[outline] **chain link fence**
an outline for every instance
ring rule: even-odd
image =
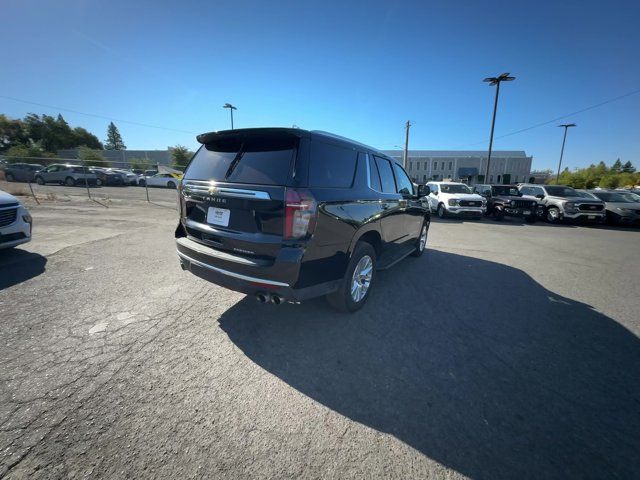
[[[95,161],[69,158],[25,157],[11,159],[11,163],[4,161],[0,166],[0,189],[14,195],[31,197],[36,203],[77,200],[82,197],[105,208],[117,205],[132,205],[138,202],[145,202],[160,207],[177,209],[177,190],[182,178],[181,171],[173,167],[141,161],[131,162]]]

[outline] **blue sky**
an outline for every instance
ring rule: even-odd
[[[10,97],[113,118],[130,149],[152,149],[181,144],[196,148],[196,133],[229,128],[228,112],[220,107],[227,101],[237,105],[236,127],[297,125],[302,128],[328,130],[386,150],[403,143],[405,120],[412,120],[410,149],[482,149],[487,147],[494,90],[481,79],[507,71],[518,78],[501,88],[496,137],[534,125],[640,89],[639,2],[576,2],[374,1],[236,1],[195,2],[64,0],[4,0],[0,40],[4,46],[0,82],[0,112],[19,118],[28,112],[53,114],[58,110],[1,98]],[[564,163],[572,168],[599,161],[630,160],[640,167],[640,97],[639,93],[565,119],[579,125],[569,133]],[[552,168],[557,164],[562,134],[556,123],[495,140],[494,149],[522,149],[534,157],[534,168]],[[62,111],[69,124],[85,126],[104,140],[108,120]],[[164,130],[123,123],[119,119],[168,128]]]

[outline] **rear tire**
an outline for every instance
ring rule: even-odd
[[[358,242],[354,250],[348,265],[344,276],[337,291],[327,295],[327,299],[330,305],[336,309],[343,312],[354,312],[362,307],[370,295],[375,278],[376,254],[373,246],[365,242]],[[361,287],[366,287],[364,291],[358,289],[358,285]]]
[[[43,178],[38,176],[35,180],[38,185],[45,185],[45,182]]]
[[[176,184],[172,181],[170,181],[167,183],[167,187],[171,189],[175,189],[176,188]]]
[[[411,256],[416,257],[420,257],[424,252],[426,248],[426,244],[428,236],[428,232],[427,228],[426,223],[423,223],[420,235],[417,240],[417,244],[415,250],[411,254]]]
[[[75,180],[71,177],[67,177],[65,180],[65,185],[68,186],[75,186]]]
[[[7,182],[12,182],[14,181],[14,177],[11,173],[7,173],[5,177]]]
[[[138,185],[142,187],[144,187],[146,185],[146,181],[142,179],[140,181],[139,179]]]
[[[504,218],[504,212],[500,209],[495,207],[492,213],[492,218],[497,221],[502,221]]]
[[[440,219],[442,219],[446,218],[446,210],[443,204],[441,202],[438,206],[437,210],[437,214]]]

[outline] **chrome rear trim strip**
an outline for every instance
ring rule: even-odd
[[[214,182],[198,181],[193,181],[192,180],[183,182],[183,190],[185,194],[191,193],[222,196],[263,200],[270,200],[271,198],[268,192],[264,191],[234,188],[228,187],[218,187]]]

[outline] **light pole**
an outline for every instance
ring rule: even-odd
[[[511,81],[515,80],[515,77],[509,75],[509,73],[504,73],[496,77],[489,77],[484,79],[483,82],[488,82],[490,86],[496,86],[496,91],[493,114],[490,134],[490,138],[487,162],[486,175],[484,180],[487,184],[489,181],[489,172],[492,149],[495,122],[498,102],[499,95],[500,83],[504,81]]]
[[[407,120],[405,128],[405,140],[403,156],[403,167],[405,170],[409,167],[407,165],[408,159],[408,154],[409,134],[409,130],[411,126],[411,124],[409,120]]]
[[[559,178],[563,157],[563,153],[564,151],[568,128],[572,127],[576,127],[576,124],[573,123],[569,124],[562,124],[557,127],[564,127],[564,132],[559,163],[556,180],[556,184],[560,183],[559,182]]]
[[[231,127],[232,131],[234,129],[233,116],[233,111],[238,109],[236,107],[229,103],[224,103],[226,104],[222,107],[224,108],[228,108],[230,110],[231,120]]]

